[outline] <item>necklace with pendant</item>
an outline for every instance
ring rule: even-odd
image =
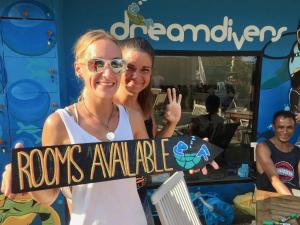
[[[107,131],[106,135],[105,136],[107,140],[112,141],[115,139],[115,133],[113,131],[109,131],[109,125],[113,115],[113,113],[115,109],[115,105],[113,104],[112,110],[110,115],[108,119],[106,124],[100,120],[99,119],[99,118],[88,109],[85,103],[85,102],[84,98],[83,101],[82,99],[84,107],[86,111],[86,112],[96,119],[100,122],[101,122],[101,125],[105,127]]]

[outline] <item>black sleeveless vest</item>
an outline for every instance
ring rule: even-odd
[[[296,146],[293,148],[291,152],[286,153],[279,151],[275,145],[267,139],[266,143],[268,146],[271,152],[271,158],[275,166],[280,179],[288,188],[299,189],[299,182],[298,165],[300,158],[300,149]],[[268,191],[276,192],[276,191],[273,187],[269,179],[265,173],[259,174],[261,173],[258,173],[256,183],[257,189]]]

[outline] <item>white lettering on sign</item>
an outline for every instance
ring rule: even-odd
[[[196,25],[188,24],[183,25],[176,23],[171,24],[167,27],[160,23],[153,23],[153,26],[149,26],[132,24],[129,23],[129,19],[126,10],[124,13],[124,22],[117,22],[113,24],[110,29],[110,33],[114,36],[119,40],[123,40],[127,38],[131,38],[135,37],[136,30],[140,30],[144,35],[148,35],[151,39],[155,41],[159,41],[161,36],[167,36],[170,41],[177,42],[184,42],[186,32],[191,32],[192,36],[192,41],[197,42],[199,38],[199,34],[207,42],[213,41],[219,43],[226,41],[230,42],[233,41],[237,49],[240,50],[245,42],[253,42],[255,37],[261,42],[265,42],[265,35],[271,35],[271,41],[274,42],[278,41],[282,37],[283,32],[287,31],[287,27],[280,27],[278,30],[272,26],[265,26],[261,28],[254,25],[249,25],[245,27],[242,34],[238,35],[233,29],[233,20],[226,16],[225,16],[223,20],[223,24],[213,26],[211,28],[204,24],[200,24]]]

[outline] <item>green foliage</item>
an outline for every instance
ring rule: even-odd
[[[145,25],[144,21],[144,17],[143,16],[138,14],[136,15],[130,14],[127,10],[126,12],[127,14],[130,22],[133,24],[140,25]]]

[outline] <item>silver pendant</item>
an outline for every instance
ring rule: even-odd
[[[113,141],[115,138],[115,133],[111,132],[109,132],[106,134],[106,138],[110,141]]]

